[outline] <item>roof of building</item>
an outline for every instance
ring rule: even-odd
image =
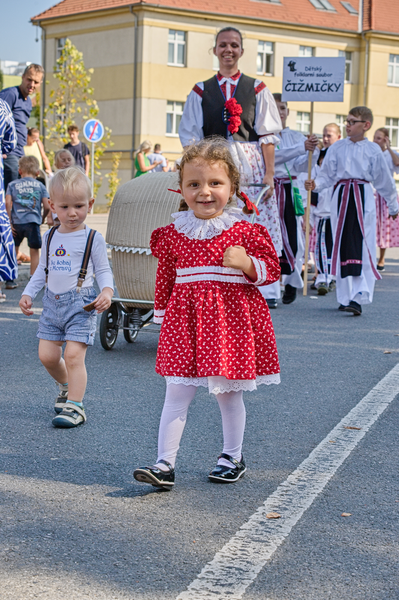
[[[202,0],[199,7],[198,0],[63,0],[47,10],[33,17],[32,21],[62,18],[67,16],[136,5],[187,10],[218,15],[230,15],[240,17],[246,17],[276,22],[295,23],[301,25],[356,32],[358,28],[358,12],[360,0],[230,0],[228,4],[225,0]],[[391,0],[363,0],[364,9],[363,20],[363,29],[381,31],[389,33],[399,33],[399,3]],[[325,10],[318,7],[324,6],[331,6],[333,10]]]

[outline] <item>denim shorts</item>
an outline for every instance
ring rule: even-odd
[[[89,346],[93,345],[95,336],[97,316],[96,311],[86,312],[83,308],[83,306],[90,303],[98,296],[93,286],[88,288],[82,288],[79,293],[74,289],[67,293],[56,295],[47,288],[43,297],[43,311],[39,320],[38,338],[51,341],[74,341],[81,342]]]
[[[14,239],[15,246],[19,247],[24,239],[27,238],[28,243],[28,247],[34,249],[40,249],[42,245],[42,240],[41,236],[40,227],[37,223],[24,223],[20,224],[12,224],[15,232]]]

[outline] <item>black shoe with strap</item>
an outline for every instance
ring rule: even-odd
[[[212,481],[222,483],[232,483],[237,481],[243,476],[246,471],[246,467],[243,456],[241,456],[241,461],[239,461],[233,457],[223,453],[217,458],[222,458],[228,461],[234,465],[230,467],[223,465],[218,465],[209,473],[208,478]]]
[[[134,477],[137,481],[150,484],[156,487],[166,489],[171,489],[175,482],[175,470],[169,462],[162,459],[158,461],[168,467],[168,471],[165,471],[155,466],[141,467],[135,470],[133,474]]]
[[[360,316],[362,313],[362,309],[361,305],[354,301],[351,301],[348,306],[345,307],[345,312],[349,312],[353,313],[354,316]]]

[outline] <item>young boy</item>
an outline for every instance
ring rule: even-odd
[[[304,258],[304,248],[302,228],[302,217],[296,215],[294,210],[293,189],[297,176],[301,172],[307,171],[308,165],[308,151],[316,151],[318,140],[315,135],[305,137],[302,133],[291,130],[286,124],[289,113],[287,103],[282,101],[281,94],[273,94],[280,116],[283,128],[279,135],[280,141],[275,151],[275,191],[280,218],[280,222],[283,242],[283,253],[280,259],[282,278],[285,288],[282,300],[284,304],[291,304],[296,298],[297,289],[303,287],[303,281],[301,275]],[[279,282],[265,287],[262,291],[271,309],[277,307],[277,300],[280,296],[280,286]],[[315,162],[318,156],[318,150],[313,155]]]
[[[365,138],[365,134],[372,127],[373,115],[369,108],[361,106],[351,109],[346,121],[347,138],[336,142],[329,149],[317,179],[306,181],[304,188],[319,191],[335,185],[331,205],[331,222],[334,239],[331,274],[336,276],[336,287],[339,310],[349,312],[356,316],[361,315],[363,304],[372,303],[375,280],[380,278],[375,266],[376,262],[376,212],[373,185],[386,201],[392,218],[396,218],[399,209],[395,184],[379,146]]]
[[[331,273],[331,263],[333,243],[333,239],[331,225],[331,199],[334,191],[333,186],[315,194],[316,200],[316,204],[313,209],[314,226],[316,230],[315,235],[315,247],[314,251],[317,274],[315,282],[315,286],[319,295],[324,295],[335,289],[335,278]],[[334,123],[330,123],[323,128],[323,146],[317,164],[314,168],[314,176],[317,177],[328,149],[341,138],[341,131],[338,125]]]
[[[55,427],[76,427],[86,421],[83,401],[87,380],[85,361],[87,346],[93,345],[96,328],[96,312],[101,313],[110,306],[113,293],[113,279],[107,256],[105,240],[99,233],[95,232],[89,260],[85,268],[84,257],[88,258],[89,253],[85,251],[91,230],[85,225],[85,220],[94,202],[91,196],[91,183],[87,176],[78,167],[69,167],[56,173],[50,182],[50,209],[58,215],[61,226],[44,234],[44,247],[39,266],[23,293],[19,305],[25,315],[32,315],[32,301],[46,284],[48,272],[48,283],[43,298],[43,311],[40,317],[37,336],[39,340],[39,359],[60,388],[55,407],[56,417],[52,420]],[[98,297],[93,286],[94,273],[101,291]],[[66,342],[64,357],[62,359],[62,346]],[[86,312],[83,307],[90,304],[91,308]],[[87,268],[86,278],[82,271]]]
[[[68,132],[71,141],[64,146],[65,149],[69,150],[73,156],[75,160],[75,164],[83,169],[86,175],[89,176],[90,168],[90,153],[89,149],[85,143],[79,140],[79,128],[75,125],[70,125],[68,128]]]
[[[48,199],[49,195],[45,186],[40,182],[35,179],[38,174],[40,166],[36,157],[32,156],[24,156],[19,159],[19,170],[20,178],[13,181],[8,185],[6,193],[6,207],[11,223],[17,257],[19,253],[19,247],[25,237],[27,238],[29,249],[30,247],[30,274],[33,275],[39,263],[39,253],[42,243],[40,228],[49,211]],[[13,287],[18,286],[15,282]]]

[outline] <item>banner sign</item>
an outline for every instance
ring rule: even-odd
[[[284,57],[283,80],[283,86],[282,101],[338,102],[343,102],[345,71],[345,57],[331,58],[319,57]]]

